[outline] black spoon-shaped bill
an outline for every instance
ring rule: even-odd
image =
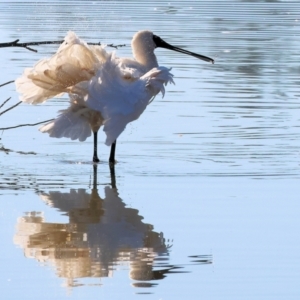
[[[171,50],[185,54],[189,55],[194,57],[211,63],[214,64],[214,59],[208,57],[203,55],[192,52],[169,44],[159,37],[160,36],[153,35],[153,40],[157,48],[158,47],[159,47]]]

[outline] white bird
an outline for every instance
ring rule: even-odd
[[[92,46],[81,40],[72,32],[68,32],[62,44],[53,56],[41,60],[31,68],[26,69],[21,77],[16,80],[16,88],[20,94],[20,100],[26,103],[33,104],[41,103],[51,98],[60,96],[64,93],[69,93],[70,105],[67,109],[61,110],[57,118],[42,126],[39,130],[57,138],[65,137],[74,140],[85,141],[93,131],[94,139],[94,145],[93,162],[99,162],[97,151],[97,132],[102,125],[107,138],[105,144],[111,147],[109,162],[115,163],[115,155],[116,141],[128,123],[138,119],[148,105],[160,91],[164,97],[164,86],[168,83],[174,83],[170,69],[158,65],[154,50],[158,47],[164,48],[190,55],[208,62],[214,63],[213,59],[170,45],[150,31],[145,30],[138,32],[134,35],[131,44],[134,58],[118,58],[114,52],[110,53],[105,50],[103,46]]]

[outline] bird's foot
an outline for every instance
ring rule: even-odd
[[[109,159],[109,165],[112,169],[115,165],[116,163],[116,160]]]
[[[93,157],[93,162],[97,163],[100,162],[99,158],[96,156]]]

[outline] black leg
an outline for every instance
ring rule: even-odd
[[[110,166],[111,183],[112,188],[116,189],[116,184],[115,171],[114,164],[111,163]]]
[[[93,132],[94,136],[94,151],[93,158],[93,162],[99,162],[100,160],[98,159],[97,150],[97,132]]]
[[[115,155],[116,143],[116,139],[115,142],[112,143],[111,148],[109,160],[109,163],[114,164],[115,162]]]

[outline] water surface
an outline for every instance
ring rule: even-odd
[[[126,298],[175,299],[298,299],[300,295],[299,284],[300,257],[299,184],[299,108],[299,29],[300,9],[297,1],[236,1],[183,1],[164,2],[112,1],[8,2],[0,4],[0,23],[1,43],[19,39],[23,42],[62,40],[68,30],[73,30],[86,41],[127,45],[116,50],[119,56],[131,56],[130,41],[133,34],[140,29],[150,29],[170,43],[214,58],[217,63],[213,65],[161,49],[156,50],[159,64],[172,68],[176,85],[167,86],[165,98],[158,95],[139,120],[129,125],[118,140],[116,174],[111,174],[107,161],[109,150],[103,143],[105,136],[99,133],[99,154],[101,161],[96,170],[92,163],[92,138],[83,143],[63,139],[52,139],[38,131],[38,126],[28,126],[2,131],[0,139],[0,233],[2,248],[0,282],[5,299],[35,298],[54,299]],[[15,79],[38,60],[55,52],[57,45],[36,46],[37,53],[20,48],[1,48],[1,65],[0,84]],[[0,116],[0,128],[43,121],[55,117],[58,110],[65,108],[68,102],[66,95],[39,106],[21,105]],[[0,88],[0,105],[11,96],[0,112],[19,101],[13,83]]]

